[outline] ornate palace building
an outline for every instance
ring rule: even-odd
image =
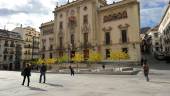
[[[84,60],[88,59],[90,51],[91,50],[96,51],[102,54],[103,55],[103,59],[106,60],[110,57],[110,53],[113,51],[122,51],[128,53],[130,57],[130,60],[139,61],[140,59],[140,38],[139,34],[140,26],[139,2],[136,0],[125,0],[118,2],[113,2],[112,4],[108,4],[107,5],[106,0],[77,0],[60,6],[56,6],[55,10],[53,12],[55,17],[54,20],[54,39],[55,43],[53,47],[55,48],[55,52],[54,56],[57,57],[61,56],[64,54],[68,54],[69,51],[73,57],[75,53],[76,52],[80,52],[84,54]]]

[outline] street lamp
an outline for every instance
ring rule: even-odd
[[[70,42],[68,45],[68,57],[69,55],[68,60],[70,66],[70,58],[71,60],[70,56],[71,54],[72,44]]]

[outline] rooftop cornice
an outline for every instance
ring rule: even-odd
[[[124,0],[122,1],[116,2],[108,5],[106,6],[101,7],[99,10],[99,11],[103,11],[109,9],[109,8],[113,8],[116,7],[114,8],[124,5],[131,3],[140,3],[136,0]]]

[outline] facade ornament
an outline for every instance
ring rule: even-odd
[[[89,33],[90,31],[90,25],[88,24],[84,24],[82,28],[81,28],[83,33]]]
[[[120,12],[107,15],[103,17],[103,21],[104,23],[117,20],[128,18],[127,11],[122,11],[124,12]]]
[[[121,23],[118,27],[120,29],[124,29],[129,27],[130,25],[126,23],[127,24],[122,25]]]
[[[102,30],[105,32],[107,32],[112,30],[112,27],[108,26],[110,27],[105,28],[105,26]]]

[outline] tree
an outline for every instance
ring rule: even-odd
[[[110,60],[124,60],[129,59],[129,55],[127,53],[119,51],[115,52],[111,52],[110,56]]]
[[[117,51],[113,52],[111,52],[110,59],[111,60],[120,60],[118,61],[123,60],[129,59],[129,55],[127,53],[120,51],[115,52]],[[120,72],[120,68],[119,66],[119,70]]]
[[[64,54],[62,57],[58,57],[57,60],[58,63],[63,63],[68,61],[68,55]]]
[[[46,59],[45,62],[47,64],[54,64],[56,61],[56,59],[52,58],[48,58],[50,59]]]
[[[36,63],[36,64],[40,64],[44,63],[44,59],[39,58]]]
[[[99,53],[93,51],[91,52],[90,52],[88,61],[91,63],[96,63],[101,61],[102,59],[102,55]]]
[[[77,71],[78,69],[79,63],[83,61],[84,60],[83,55],[83,54],[76,52],[74,58],[73,56],[72,61],[76,63],[77,65]]]

